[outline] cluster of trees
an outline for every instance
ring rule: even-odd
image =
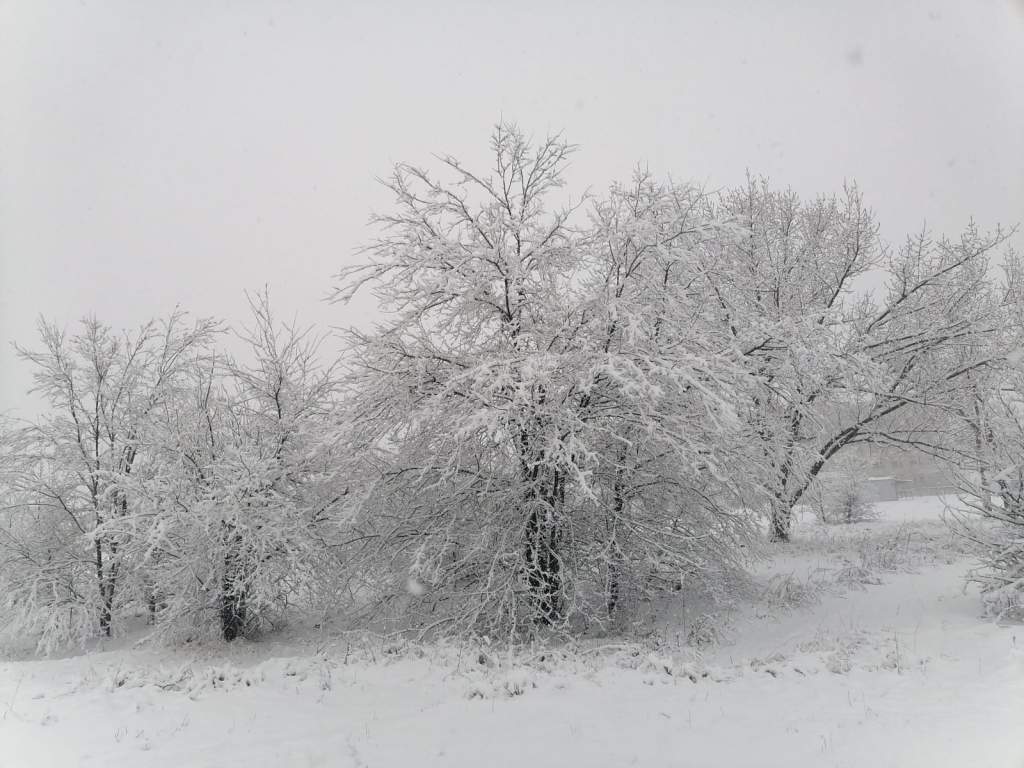
[[[216,348],[223,326],[210,319],[192,320],[181,311],[120,336],[92,317],[71,337],[50,323],[40,322],[41,350],[18,349],[35,368],[35,389],[50,407],[37,421],[7,430],[4,443],[5,506],[0,534],[0,582],[9,630],[22,634],[37,632],[47,647],[99,633],[110,635],[117,621],[141,612],[162,630],[185,630],[203,624],[219,625],[225,638],[233,639],[258,615],[316,587],[313,571],[327,572],[331,540],[325,521],[347,492],[329,435],[323,429],[336,405],[338,382],[335,367],[324,367],[317,354],[319,339],[295,328],[276,324],[265,295],[251,299],[253,326],[240,334],[248,361],[240,364]]]
[[[387,181],[396,201],[360,265],[341,271],[336,301],[370,289],[379,300],[383,319],[370,331],[349,331],[340,360],[325,362],[317,335],[275,322],[266,295],[255,297],[240,362],[221,351],[222,325],[177,313],[123,337],[91,319],[72,337],[43,322],[41,351],[22,350],[51,409],[36,422],[7,428],[1,460],[5,504],[0,532],[0,599],[10,627],[57,642],[111,630],[134,611],[169,632],[214,626],[228,640],[296,605],[326,607],[365,627],[379,621],[419,632],[521,633],[549,626],[574,631],[607,624],[659,590],[717,589],[755,553],[765,521],[772,540],[788,540],[792,511],[837,453],[865,440],[946,451],[947,421],[1004,367],[1013,329],[1013,280],[993,277],[988,258],[1005,237],[970,228],[956,241],[920,235],[889,249],[856,188],[808,201],[759,179],[716,195],[641,172],[599,197],[566,200],[562,176],[574,148],[557,137],[534,144],[512,125],[499,125],[492,138],[493,169],[479,174],[449,156],[440,159],[440,176],[403,163]],[[868,292],[862,279],[885,274],[885,291]]]

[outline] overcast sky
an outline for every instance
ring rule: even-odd
[[[601,188],[642,162],[657,172],[718,187],[740,183],[747,168],[808,195],[838,190],[845,179],[857,179],[891,242],[923,225],[955,234],[973,215],[983,226],[1024,220],[1024,4],[1007,0],[934,2],[642,2],[620,3],[440,2],[53,2],[0,0],[0,411],[28,412],[29,371],[14,356],[10,341],[32,345],[39,314],[68,325],[91,311],[118,328],[133,326],[176,305],[235,321],[245,317],[243,289],[269,284],[280,312],[320,324],[348,324],[373,308],[367,301],[347,309],[322,303],[334,274],[369,236],[366,217],[389,202],[374,181],[399,160],[428,163],[432,152],[449,152],[472,162],[484,161],[490,128],[501,116],[538,135],[558,129],[580,147],[568,178],[573,189]]]

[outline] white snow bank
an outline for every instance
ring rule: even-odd
[[[914,572],[886,571],[873,583],[845,590],[832,587],[793,609],[765,612],[756,603],[733,621],[732,642],[699,656],[681,649],[641,653],[631,649],[569,658],[557,653],[504,659],[500,653],[437,652],[421,657],[387,655],[356,663],[339,644],[315,654],[293,646],[243,644],[201,657],[178,651],[119,650],[64,659],[0,663],[0,768],[44,766],[163,767],[406,766],[686,766],[694,768],[944,767],[1022,768],[1024,737],[1018,724],[1024,707],[1024,638],[1020,627],[1000,627],[980,619],[977,596],[961,589],[966,562],[917,561]],[[886,520],[937,520],[937,502],[927,509],[913,500],[893,503]],[[789,564],[835,556],[825,539],[810,539],[788,552]]]

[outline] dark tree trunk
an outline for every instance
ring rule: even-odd
[[[226,537],[228,545],[225,556],[220,611],[222,637],[229,642],[244,634],[247,617],[247,604],[241,548],[241,537],[230,529]]]
[[[538,623],[553,624],[561,615],[560,597],[562,588],[561,563],[558,550],[558,533],[557,512],[564,498],[564,490],[557,472],[549,488],[541,491],[541,504],[535,504],[527,523],[526,535],[527,539],[525,557],[529,584],[535,607],[535,617]]]
[[[617,550],[613,554],[608,566],[608,583],[607,610],[608,617],[611,618],[618,603],[620,598],[621,555]]]
[[[825,464],[825,460],[821,459],[811,467],[806,480],[800,484],[775,497],[771,507],[771,516],[770,541],[784,543],[789,542],[791,529],[793,511]]]
[[[781,504],[773,505],[771,515],[769,540],[773,542],[787,543],[790,539],[791,516],[792,514],[791,507]]]
[[[620,598],[620,582],[623,563],[623,553],[617,541],[617,534],[619,521],[624,505],[622,483],[617,479],[614,488],[613,510],[610,522],[610,547],[608,555],[608,573],[607,610],[608,617],[611,618]]]
[[[105,562],[102,539],[97,538],[95,542],[95,560],[100,600],[99,614],[98,618],[101,633],[109,638],[112,634],[112,625],[113,609],[117,576],[117,564],[114,560],[116,553],[116,546],[112,543],[110,547],[110,562]]]
[[[101,632],[107,636],[111,635],[111,617],[109,611],[105,610],[106,602],[106,594],[102,541],[97,537],[94,541],[94,547],[95,553],[94,558],[96,570],[97,582],[97,586],[100,597],[99,624]]]
[[[104,593],[102,605],[100,609],[99,622],[101,632],[107,637],[111,637],[112,633],[112,609],[109,600]]]
[[[244,633],[246,618],[246,602],[244,593],[229,591],[225,584],[225,591],[222,597],[221,614],[221,627],[224,640],[230,642],[239,637]]]
[[[112,623],[114,592],[114,582],[112,578],[108,577],[102,596],[102,604],[100,616],[100,625],[101,629],[106,636],[110,637],[112,633]]]
[[[557,551],[555,525],[541,519],[536,509],[529,518],[527,529],[526,564],[530,590],[534,601],[536,620],[540,623],[551,624],[559,617],[561,583],[560,562]]]

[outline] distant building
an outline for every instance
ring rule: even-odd
[[[922,496],[931,496],[953,494],[957,492],[956,487],[947,478],[939,476],[924,476],[913,479],[890,477],[869,477],[859,482],[858,487],[864,501],[871,502],[894,501],[899,499]]]
[[[898,482],[896,478],[892,477],[870,477],[863,480],[858,484],[863,500],[869,502],[894,501],[901,497],[898,491]]]

